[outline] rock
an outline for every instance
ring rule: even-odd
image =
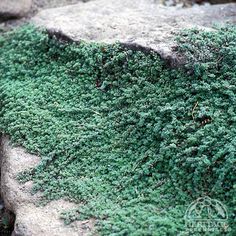
[[[32,12],[35,13],[41,10],[42,9],[44,9],[56,7],[61,7],[63,6],[77,3],[81,1],[85,2],[90,0],[31,0],[33,1],[32,8]]]
[[[157,4],[155,0],[131,0],[127,1],[119,0],[97,0],[84,3],[79,3],[72,6],[69,6],[44,10],[33,18],[33,22],[39,26],[46,27],[49,33],[64,36],[74,41],[79,41],[83,40],[91,42],[97,42],[112,43],[119,42],[130,48],[149,50],[153,50],[157,52],[164,58],[171,61],[172,65],[176,63],[178,59],[172,49],[175,45],[174,41],[175,33],[185,28],[198,27],[198,28],[211,29],[212,24],[219,23],[236,23],[236,4],[197,6],[185,9],[174,7],[165,7]]]
[[[40,159],[38,156],[28,154],[24,149],[17,147],[13,147],[10,143],[8,138],[2,136],[0,144],[1,178],[1,194],[6,208],[15,213],[16,217],[14,233],[11,235],[38,236],[56,236],[60,235],[67,236],[90,235],[94,227],[94,220],[92,219],[85,222],[83,221],[76,221],[67,227],[60,218],[60,213],[64,210],[72,209],[79,206],[74,203],[62,199],[60,200],[52,201],[44,206],[38,206],[34,205],[39,202],[40,194],[32,195],[30,192],[32,187],[32,183],[28,182],[24,184],[20,184],[16,179],[17,174],[25,170],[33,167],[39,163]]]
[[[172,6],[181,5],[184,7],[189,7],[195,4],[205,4],[203,3],[217,4],[230,3],[236,1],[234,0],[162,0],[163,4],[168,6]]]
[[[236,1],[234,0],[208,0],[209,3],[213,4],[217,4],[230,3]],[[199,1],[200,0],[198,0],[198,1]]]
[[[17,18],[19,18],[24,16],[30,11],[32,0],[0,0],[0,19]]]

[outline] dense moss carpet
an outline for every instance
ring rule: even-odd
[[[188,229],[185,225],[184,214],[190,203],[200,197],[207,196],[222,202],[227,208],[231,231],[224,234],[236,235],[235,218],[236,187],[235,183],[236,125],[236,27],[227,26],[208,33],[195,30],[183,32],[179,37],[179,52],[186,56],[186,67],[179,69],[171,69],[155,54],[128,50],[119,45],[106,45],[82,43],[78,45],[59,41],[32,27],[25,27],[1,36],[0,41],[0,130],[11,136],[13,142],[24,146],[31,152],[42,156],[42,161],[38,167],[19,176],[20,181],[34,180],[33,192],[42,191],[45,201],[61,198],[70,199],[84,206],[61,214],[67,223],[76,219],[96,217],[97,221],[97,229],[101,235],[188,235]],[[219,232],[209,232],[205,235],[218,235]]]

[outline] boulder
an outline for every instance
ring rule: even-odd
[[[16,18],[20,18],[24,16],[29,12],[31,8],[32,0],[0,0],[0,19]]]
[[[67,236],[79,236],[77,235],[85,236],[91,234],[95,223],[94,219],[83,221],[76,221],[71,224],[66,226],[60,216],[62,211],[76,208],[79,205],[62,199],[52,201],[46,205],[39,205],[41,194],[31,195],[32,182],[28,182],[24,184],[19,183],[16,178],[19,173],[27,169],[35,167],[40,161],[40,157],[28,153],[22,148],[13,146],[5,135],[0,138],[0,153],[1,175],[1,184],[0,188],[5,207],[16,215],[15,227],[12,236],[20,235],[29,236],[56,236],[60,235]]]
[[[83,40],[91,42],[95,42],[112,43],[119,42],[131,48],[135,48],[147,50],[153,50],[157,52],[164,58],[171,61],[173,64],[178,60],[172,49],[175,45],[174,41],[175,33],[183,29],[188,28],[195,27],[207,29],[211,29],[212,25],[216,23],[236,23],[236,4],[211,5],[195,6],[191,8],[166,7],[159,4],[154,0],[131,0],[127,1],[121,0],[97,0],[84,3],[81,2],[72,6],[44,10],[34,17],[33,21],[36,25],[44,27],[52,34],[60,35],[75,41],[79,41]]]

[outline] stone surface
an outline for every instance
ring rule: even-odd
[[[214,5],[195,6],[191,8],[187,8],[165,7],[158,4],[156,0],[131,0],[127,1],[119,0],[96,0],[85,3],[79,3],[72,6],[68,6],[60,8],[48,9],[41,12],[33,18],[33,22],[39,26],[46,27],[50,33],[55,33],[58,35],[63,35],[75,41],[83,40],[109,43],[113,43],[118,41],[132,48],[140,48],[157,51],[163,58],[170,59],[174,62],[176,58],[172,50],[174,43],[174,33],[185,28],[198,27],[208,29],[215,23],[236,23],[236,4]]]
[[[30,19],[36,14],[43,9],[46,9],[56,7],[61,7],[67,5],[71,5],[82,1],[83,2],[90,1],[88,0],[32,0],[32,5],[30,10],[24,17],[20,18],[3,18],[3,16],[1,16],[1,9],[0,12],[0,33],[3,32],[11,30],[15,28],[23,25],[29,23]],[[2,0],[0,0],[1,3]]]
[[[66,227],[60,217],[60,213],[64,210],[68,210],[79,206],[71,202],[63,200],[52,201],[45,206],[36,206],[35,203],[39,202],[40,195],[31,195],[30,191],[32,186],[31,181],[21,185],[16,179],[17,174],[20,172],[33,167],[39,163],[40,159],[38,156],[28,154],[21,148],[17,147],[13,147],[10,143],[8,138],[2,137],[0,142],[1,178],[1,194],[4,201],[5,207],[15,213],[16,217],[15,228],[13,235],[30,236],[60,236],[58,235],[68,236],[89,235],[93,229],[94,223],[93,219],[86,221],[77,221]]]
[[[13,18],[19,18],[24,16],[29,12],[31,8],[32,0],[0,0],[0,19]]]
[[[63,6],[77,3],[81,1],[85,1],[84,2],[87,0],[31,0],[33,1],[33,5],[35,5],[39,8],[43,9],[48,8],[59,7]]]
[[[75,4],[82,1],[83,2],[90,1],[88,0],[32,0],[32,7],[31,11],[33,15],[39,11],[43,9],[58,7],[61,7],[67,5]]]

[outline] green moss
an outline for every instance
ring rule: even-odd
[[[128,50],[119,45],[107,45],[83,43],[79,44],[60,43],[46,34],[31,27],[26,27],[6,35],[0,39],[0,130],[11,135],[13,141],[25,147],[31,152],[42,156],[42,161],[36,168],[20,175],[20,181],[34,180],[33,192],[42,191],[45,200],[64,198],[83,204],[80,208],[61,214],[67,223],[76,219],[96,217],[98,224],[98,229],[102,235],[175,235],[186,230],[183,217],[188,205],[197,198],[206,195],[221,201],[226,205],[230,216],[232,232],[236,232],[233,227],[235,218],[234,212],[236,192],[234,186],[235,182],[236,122],[235,106],[236,100],[236,27],[222,28],[210,33],[192,31],[181,34],[180,51],[186,54],[189,61],[187,65],[188,73],[185,68],[179,70],[167,68],[162,60],[154,53],[146,54],[142,52]]]

